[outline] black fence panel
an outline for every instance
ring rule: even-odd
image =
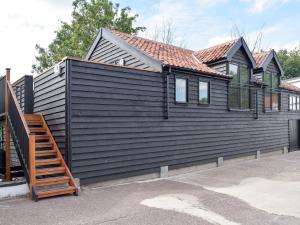
[[[14,83],[13,86],[14,91],[21,109],[24,114],[32,114],[33,112],[33,77],[29,75],[25,75]]]
[[[5,112],[5,77],[0,77],[0,114],[6,113]]]

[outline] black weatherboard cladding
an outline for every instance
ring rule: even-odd
[[[33,112],[33,77],[29,75],[26,75],[24,76],[15,82],[13,84],[13,88],[20,106],[23,113],[28,114],[32,114]]]
[[[121,48],[102,37],[99,41],[94,50],[89,60],[94,61],[100,61],[106,63],[108,63],[117,64],[120,59],[124,59],[125,61],[125,65],[131,67],[137,68],[140,69],[147,69],[150,67],[143,62],[122,49]]]
[[[83,183],[89,183],[95,181],[141,174],[152,172],[158,172],[160,166],[168,165],[172,168],[212,161],[221,156],[228,158],[239,155],[253,154],[258,150],[264,151],[279,150],[288,145],[288,119],[300,119],[299,113],[288,112],[288,93],[282,93],[282,111],[274,113],[263,113],[262,89],[258,90],[259,118],[254,120],[253,111],[245,112],[227,111],[227,81],[202,75],[173,70],[169,78],[169,119],[164,118],[164,81],[163,74],[73,60],[70,63],[70,111],[72,162],[72,171],[75,177],[80,177]],[[189,85],[188,92],[189,100],[188,104],[174,104],[175,76],[186,77]],[[198,80],[211,80],[211,104],[207,106],[198,105]]]
[[[43,113],[49,127],[56,141],[61,152],[65,155],[66,151],[66,125],[65,121],[66,113],[66,73],[65,62],[60,64],[61,72],[55,75],[53,67],[44,73],[34,78],[34,113]]]
[[[248,65],[250,62],[250,61],[247,56],[245,50],[242,48],[240,48],[234,55],[232,58],[232,62],[243,63]]]
[[[275,60],[274,59],[268,64],[267,68],[267,72],[274,73],[280,73],[280,71],[277,65],[276,64]]]
[[[0,97],[0,114],[6,113],[5,112],[5,95],[1,94]],[[0,77],[0,87],[1,93],[5,93],[6,92],[1,90],[5,90],[5,77],[3,76],[4,77]]]

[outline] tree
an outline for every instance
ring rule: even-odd
[[[286,79],[300,76],[300,46],[299,46],[290,51],[283,49],[278,51],[277,54],[283,68],[284,72],[284,77],[282,78]]]
[[[36,46],[37,54],[36,59],[37,63],[32,66],[33,71],[39,73],[57,63],[65,56],[84,57],[88,50],[88,49],[97,33],[99,28],[103,27],[131,34],[136,34],[140,31],[144,31],[146,27],[134,27],[133,24],[138,17],[138,14],[130,15],[131,9],[130,7],[120,8],[119,4],[115,4],[108,0],[74,0],[73,2],[72,21],[69,23],[61,21],[61,26],[56,32],[55,30],[56,35],[55,39],[49,44],[48,48],[44,48],[37,44]]]
[[[261,47],[264,31],[263,32],[265,24],[263,24],[260,28],[255,31],[255,33],[249,33],[244,30],[240,29],[237,24],[234,23],[231,32],[231,36],[235,38],[243,37],[247,43],[252,53],[257,53],[262,51],[262,47]]]
[[[175,35],[176,31],[176,30],[172,21],[173,20],[170,20],[166,21],[162,21],[160,25],[156,25],[153,31],[149,33],[146,32],[146,37],[154,41],[162,42],[163,43],[172,45],[176,45],[184,48],[186,44],[185,43],[185,38],[183,37],[178,37]]]

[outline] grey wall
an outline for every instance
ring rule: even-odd
[[[160,166],[168,165],[173,168],[213,161],[220,156],[227,158],[239,155],[254,154],[256,150],[266,151],[283,149],[284,146],[288,146],[288,119],[300,119],[299,112],[288,112],[288,94],[282,93],[283,105],[282,111],[274,113],[263,113],[262,89],[259,89],[259,118],[255,119],[252,111],[248,112],[236,112],[227,110],[227,81],[211,78],[211,104],[207,107],[198,105],[198,79],[208,80],[207,77],[194,74],[185,74],[181,71],[175,71],[170,75],[169,96],[169,119],[164,119],[164,88],[163,79],[161,74],[77,61],[71,61],[70,77],[71,99],[71,132],[72,154],[72,171],[75,177],[81,177],[83,184],[95,181],[141,174],[158,171]],[[174,76],[187,76],[189,83],[189,104],[174,104]]]
[[[65,154],[66,125],[65,121],[66,107],[66,95],[65,91],[66,87],[66,73],[65,62],[60,64],[61,68],[61,73],[55,76],[53,68],[38,76],[34,78],[34,113],[43,113],[45,119],[62,153]]]
[[[125,65],[131,67],[141,69],[146,69],[150,67],[144,63],[137,58],[131,55],[122,49],[118,46],[114,44],[102,37],[96,46],[89,60],[93,61],[116,64],[115,63],[115,62],[121,59],[125,59]]]

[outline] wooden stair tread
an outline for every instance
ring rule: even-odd
[[[46,186],[50,185],[61,184],[68,183],[70,179],[69,177],[65,176],[61,176],[59,177],[53,177],[49,178],[37,179],[36,184],[36,186]]]
[[[35,139],[38,140],[49,140],[49,136],[47,135],[35,135]]]
[[[56,151],[54,150],[45,150],[43,151],[35,151],[35,155],[38,157],[43,156],[52,156],[56,155]]]
[[[40,120],[41,122],[41,116],[40,115],[32,114],[24,114],[25,119],[28,120]]]
[[[57,158],[53,159],[42,159],[36,160],[36,166],[52,165],[60,164],[62,162],[58,159]]]
[[[42,121],[32,120],[28,120],[30,121],[26,121],[29,126],[34,126],[32,125],[38,126],[42,126],[43,125]]]
[[[53,147],[53,144],[49,142],[39,142],[35,144],[36,148],[51,147]]]
[[[37,132],[41,132],[45,133],[46,131],[46,129],[42,127],[29,127],[30,132],[33,133]]]
[[[46,175],[50,175],[59,174],[65,173],[65,167],[56,167],[52,168],[48,168],[38,169],[36,171],[36,176]]]
[[[74,193],[76,190],[76,188],[71,186],[70,186],[66,188],[58,188],[47,190],[42,190],[36,191],[36,193],[39,199],[40,198],[50,197],[54,196],[61,195]]]

